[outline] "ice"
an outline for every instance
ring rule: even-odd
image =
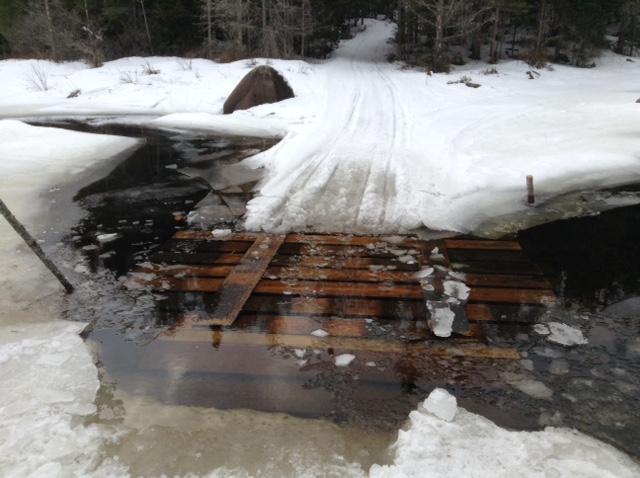
[[[314,336],[323,338],[328,336],[329,334],[329,333],[322,329],[317,329],[313,331],[310,334]]]
[[[461,301],[467,300],[470,292],[470,288],[463,283],[458,281],[445,280],[443,285],[445,294],[453,298],[459,299]]]
[[[564,324],[557,322],[552,322],[548,324],[550,333],[548,340],[567,346],[580,345],[587,344],[588,342],[584,337],[581,331]]]
[[[425,278],[431,276],[435,270],[431,267],[426,267],[415,273],[413,277],[416,278],[420,279],[421,278]]]
[[[222,238],[230,236],[232,233],[231,229],[215,229],[211,231],[214,238]]]
[[[434,334],[439,337],[449,337],[452,333],[452,328],[455,317],[454,311],[448,306],[444,304],[428,301],[427,305],[430,315],[429,321]]]
[[[107,234],[101,234],[95,237],[101,243],[105,243],[110,242],[120,237],[120,234],[116,233],[111,233]]]
[[[343,354],[336,356],[334,360],[335,361],[335,365],[339,367],[345,367],[349,365],[352,361],[356,359],[356,356],[352,354]]]
[[[425,401],[423,405],[425,409],[440,419],[450,422],[454,419],[457,412],[457,398],[444,389],[437,388],[433,390]]]

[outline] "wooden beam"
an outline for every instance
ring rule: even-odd
[[[245,254],[240,263],[225,279],[219,291],[219,301],[207,323],[211,325],[227,326],[233,323],[247,300],[256,287],[273,258],[284,241],[284,236],[266,234],[260,236]]]
[[[279,295],[297,295],[317,297],[325,296],[334,297],[359,297],[382,298],[418,299],[423,297],[422,290],[418,285],[412,286],[404,284],[398,285],[390,285],[375,283],[362,283],[315,281],[293,281],[286,284],[280,281],[262,280],[255,289],[256,293]]]
[[[481,240],[445,239],[444,242],[445,246],[449,249],[459,249],[482,250],[491,250],[514,251],[522,251],[522,247],[518,242],[512,241],[501,241]]]

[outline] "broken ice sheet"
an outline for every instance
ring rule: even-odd
[[[451,297],[458,299],[462,301],[467,300],[469,296],[470,288],[463,283],[458,281],[446,280],[444,283],[444,290],[445,294]]]
[[[448,304],[432,301],[428,301],[427,306],[430,314],[429,323],[434,334],[439,337],[450,337],[452,333],[454,318],[455,320],[455,314]]]
[[[340,367],[344,367],[349,365],[354,359],[355,361],[356,356],[352,354],[342,354],[335,357],[335,365]]]

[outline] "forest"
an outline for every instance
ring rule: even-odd
[[[593,64],[592,58],[605,48],[626,55],[635,55],[640,43],[640,0],[1,0],[0,5],[0,58],[37,58],[57,61],[84,60],[93,65],[124,56],[172,55],[186,57],[200,57],[226,62],[254,57],[277,58],[326,58],[341,41],[363,27],[363,18],[382,18],[396,21],[395,53],[389,56],[389,61],[400,60],[436,72],[448,71],[455,64],[463,64],[470,58],[496,63],[505,58],[518,58],[538,67],[552,61],[586,68]]]

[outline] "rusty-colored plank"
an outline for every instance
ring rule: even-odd
[[[536,289],[514,289],[492,288],[472,288],[470,293],[469,300],[474,302],[503,303],[528,304],[558,305],[560,302],[556,295],[551,291]]]
[[[361,257],[382,258],[392,260],[396,260],[400,257],[409,254],[417,255],[418,249],[414,247],[408,248],[396,246],[385,248],[370,248],[362,246],[352,245],[345,245],[307,244],[293,243],[291,244],[286,244],[280,249],[279,254],[286,255],[316,256],[340,258],[341,257]]]
[[[285,240],[286,243],[298,243],[313,244],[336,245],[359,246],[367,246],[410,247],[416,247],[421,241],[415,238],[396,236],[365,236],[343,235],[296,234],[289,234]]]
[[[512,241],[498,241],[475,239],[444,239],[445,246],[449,249],[460,249],[483,250],[492,250],[515,251],[522,251],[522,247],[518,242]]]
[[[520,356],[516,349],[492,347],[483,344],[455,343],[447,345],[443,342],[434,343],[389,341],[374,339],[365,339],[345,337],[319,337],[308,335],[287,335],[229,331],[206,331],[195,329],[180,329],[173,332],[161,335],[157,340],[164,341],[169,341],[199,343],[214,343],[232,345],[253,345],[271,347],[292,347],[306,349],[332,349],[334,353],[365,351],[386,353],[405,354],[409,353],[416,354],[443,356],[451,355],[482,358],[518,360]]]
[[[233,233],[217,237],[210,231],[206,230],[199,231],[193,230],[177,231],[172,238],[175,240],[196,240],[219,241],[237,241],[254,242],[260,235],[256,233]]]
[[[415,271],[375,271],[364,269],[329,269],[307,268],[290,268],[274,267],[268,269],[265,274],[265,278],[274,279],[320,280],[335,281],[375,282],[410,283],[419,283],[419,279],[414,278]]]
[[[216,278],[192,278],[180,279],[169,277],[158,277],[148,278],[143,275],[137,275],[133,274],[122,284],[122,288],[130,290],[178,291],[187,292],[195,291],[208,292],[215,292],[219,290],[224,279]]]
[[[236,318],[245,303],[260,280],[271,261],[284,241],[284,235],[270,235],[266,234],[260,236],[247,252],[239,264],[224,281],[219,291],[219,302],[207,323],[214,325],[230,325]]]
[[[241,260],[244,254],[224,253],[178,253],[166,251],[159,251],[151,255],[150,260],[155,263],[178,264],[186,265],[187,264],[238,264]]]
[[[494,315],[490,306],[486,304],[468,304],[464,307],[469,321],[474,322],[489,322],[494,321]]]
[[[453,249],[448,249],[449,257],[451,262],[494,262],[519,263],[531,262],[527,256],[522,251],[500,250],[479,250],[461,249],[457,250]]]
[[[462,281],[468,286],[473,287],[493,287],[510,288],[533,289],[552,289],[552,285],[550,281],[543,276],[535,276],[500,274],[485,274],[467,273]]]
[[[224,278],[235,268],[231,265],[222,266],[210,265],[172,265],[150,264],[148,265],[140,265],[133,270],[133,274],[154,274],[158,276],[169,277],[193,277]]]
[[[323,281],[296,281],[286,282],[267,280],[262,280],[255,289],[255,293],[282,295],[322,296],[343,297],[399,298],[410,299],[418,299],[423,297],[422,290],[419,286],[399,285],[392,285],[372,283],[329,282]]]
[[[407,264],[390,258],[338,257],[298,256],[277,255],[270,265],[278,267],[296,267],[319,268],[346,269],[390,270],[398,270],[405,271],[409,270],[418,271],[418,264]]]
[[[244,254],[248,249],[252,243],[240,241],[209,241],[199,240],[187,241],[183,240],[179,241],[174,240],[170,240],[164,244],[157,250],[178,253],[220,253],[224,252]]]

